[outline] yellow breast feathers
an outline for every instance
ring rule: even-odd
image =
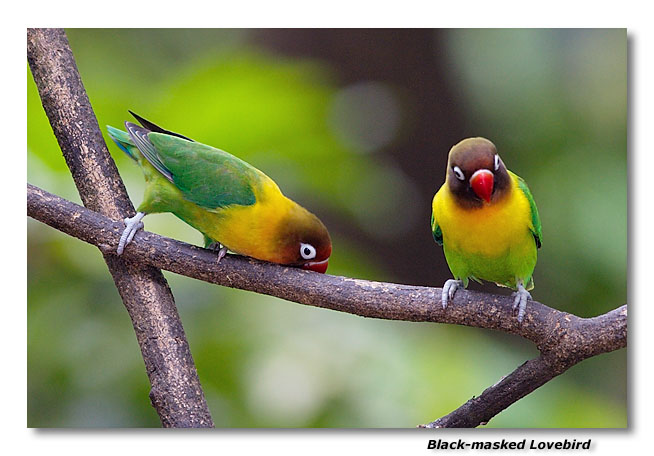
[[[530,207],[527,199],[519,187],[516,177],[511,175],[512,187],[510,193],[500,201],[489,204],[484,204],[483,208],[470,209],[460,207],[445,183],[436,194],[432,203],[434,217],[443,232],[443,244],[448,249],[483,255],[489,257],[496,257],[506,254],[507,249],[520,243],[523,239],[527,242],[532,236],[529,230],[532,226]]]

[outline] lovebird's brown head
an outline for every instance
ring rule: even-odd
[[[331,240],[328,231],[322,222],[316,216],[299,205],[294,204],[280,224],[279,240],[284,244],[280,246],[280,251],[283,257],[279,262],[285,264],[289,264],[325,274],[328,266],[328,261],[332,251]]]
[[[454,146],[449,153],[446,180],[449,189],[460,206],[467,208],[480,208],[487,204],[492,204],[504,198],[511,191],[511,180],[507,170],[497,152],[495,145],[484,137],[466,138]]]

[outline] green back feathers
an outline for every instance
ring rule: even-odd
[[[127,132],[108,126],[107,130],[110,136],[123,151],[135,160],[139,162],[138,152],[162,175],[176,186],[187,200],[209,210],[217,209],[232,205],[250,206],[256,202],[255,190],[263,176],[258,170],[242,160],[224,151],[171,134],[154,132],[126,121]]]
[[[260,173],[250,165],[236,157],[224,151],[202,144],[185,140],[178,137],[160,133],[149,133],[148,138],[156,151],[157,157],[165,168],[171,175],[172,181],[182,192],[187,199],[207,209],[222,208],[231,205],[238,205],[249,206],[256,202],[254,190],[261,178]]]

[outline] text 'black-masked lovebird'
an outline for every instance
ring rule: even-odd
[[[449,153],[445,182],[433,198],[431,226],[434,239],[443,248],[448,265],[454,277],[444,283],[441,300],[444,309],[453,297],[458,287],[467,287],[469,279],[491,281],[499,285],[516,289],[514,307],[518,309],[518,321],[522,321],[533,284],[532,276],[537,260],[537,250],[541,245],[541,224],[534,200],[524,180],[507,169],[497,152],[495,145],[487,139],[478,137],[465,139],[454,146]]]
[[[226,152],[194,141],[179,134],[168,131],[132,113],[142,126],[125,121],[126,131],[107,126],[109,135],[124,152],[139,164],[145,176],[146,187],[143,201],[134,217],[125,219],[126,227],[118,248],[119,255],[131,240],[135,232],[143,226],[141,220],[146,213],[170,212],[201,232],[205,238],[205,246],[221,246],[218,256],[219,262],[228,249],[239,254],[270,262],[300,267],[323,273],[327,270],[332,247],[327,229],[315,215],[282,194],[276,183],[262,172],[240,159]]]

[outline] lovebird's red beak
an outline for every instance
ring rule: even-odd
[[[492,172],[487,169],[479,169],[471,176],[470,180],[470,184],[473,190],[478,197],[489,203],[492,195],[494,183],[494,177]]]
[[[305,263],[301,268],[306,269],[321,273],[325,273],[328,267],[328,263],[329,257],[328,259],[318,262],[313,262]]]

